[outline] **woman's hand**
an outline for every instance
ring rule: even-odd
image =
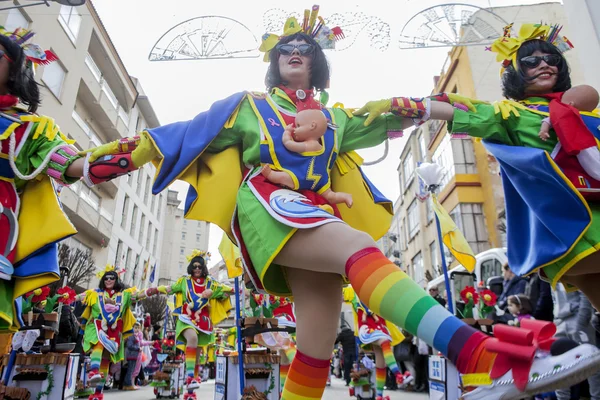
[[[383,99],[385,100],[371,101],[367,102],[364,106],[357,110],[353,112],[353,115],[360,116],[364,115],[368,113],[369,114],[367,118],[364,123],[364,126],[368,126],[372,123],[374,119],[383,114],[390,112],[391,106],[391,99]]]

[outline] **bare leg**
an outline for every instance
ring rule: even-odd
[[[352,207],[353,203],[352,195],[347,193],[339,192],[335,192],[329,189],[322,193],[322,195],[329,203],[333,204],[337,204],[344,203],[350,208]]]
[[[261,173],[264,177],[272,183],[290,188],[294,188],[294,183],[292,179],[286,172],[280,171],[273,171],[269,165],[265,165],[262,170]]]
[[[196,367],[198,354],[197,355],[198,349],[198,340],[196,331],[193,329],[185,329],[182,334],[186,341],[185,358],[185,366],[186,378],[188,382],[188,388],[192,389],[198,387],[198,383],[197,382],[189,386],[192,379],[197,378],[195,375],[196,371]]]
[[[342,302],[342,282],[339,275],[328,273],[317,273],[310,271],[288,268],[287,273],[294,298],[297,325],[296,336],[298,350],[311,357],[324,360],[331,357],[336,336]]]

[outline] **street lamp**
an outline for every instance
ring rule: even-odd
[[[40,0],[42,1],[37,1],[33,3],[23,4],[15,4],[11,6],[7,7],[0,8],[0,11],[12,9],[16,9],[34,6],[41,5],[45,5],[49,7],[51,2],[57,3],[61,5],[74,6],[80,6],[85,4],[86,0]]]

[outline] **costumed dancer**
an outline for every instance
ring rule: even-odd
[[[267,93],[238,93],[215,103],[210,109],[191,120],[144,131],[135,140],[136,150],[123,152],[117,141],[89,150],[86,162],[93,168],[105,155],[132,160],[134,169],[149,161],[155,161],[158,169],[152,193],[159,193],[177,179],[190,183],[185,212],[186,217],[215,223],[237,241],[248,276],[258,290],[279,296],[293,296],[297,321],[297,352],[290,368],[282,396],[286,400],[302,396],[306,399],[321,398],[329,373],[329,364],[341,310],[343,277],[351,283],[359,298],[376,314],[417,336],[441,352],[463,373],[479,373],[489,377],[495,355],[487,349],[488,336],[464,323],[446,310],[378,249],[375,241],[388,231],[393,214],[392,204],[369,181],[359,168],[362,160],[355,150],[377,146],[413,124],[412,114],[387,112],[398,109],[396,99],[381,103],[367,119],[342,108],[321,108],[330,123],[321,141],[323,151],[300,154],[289,151],[281,142],[285,127],[293,123],[298,101],[308,93],[325,90],[329,83],[329,68],[323,50],[334,46],[337,38],[343,37],[341,30],[321,24],[300,23],[293,17],[286,21],[283,33],[264,35],[261,47],[269,64],[266,76]],[[515,398],[530,390],[544,390],[555,383],[554,365],[570,361],[561,371],[561,377],[574,377],[584,373],[589,359],[600,352],[588,346],[579,346],[566,354],[533,361],[541,378],[518,388],[511,376],[513,369],[510,363],[501,384],[494,385],[501,394],[496,397]],[[269,182],[262,173],[264,164],[272,169],[288,171],[294,180],[294,191]],[[331,204],[312,188],[318,188],[321,193],[328,188],[352,196],[352,209],[343,204]],[[117,166],[107,167],[106,173],[119,174]],[[108,175],[93,178],[99,183],[113,177]],[[454,104],[455,94],[446,96]]]
[[[352,287],[344,287],[344,301],[352,304],[355,323],[355,328],[358,337],[363,347],[372,349],[375,354],[376,380],[376,400],[389,400],[389,396],[383,397],[383,393],[387,374],[386,368],[389,368],[394,375],[398,385],[406,384],[405,377],[400,370],[396,362],[393,351],[393,347],[403,341],[404,337],[397,327],[374,314],[357,296]]]
[[[500,163],[506,204],[508,256],[511,269],[519,276],[537,272],[554,286],[560,281],[583,291],[596,308],[600,308],[600,292],[596,289],[600,283],[600,205],[600,183],[597,166],[600,115],[576,109],[589,109],[596,90],[571,91],[569,68],[563,52],[573,47],[567,38],[559,34],[562,27],[537,24],[522,24],[518,37],[511,37],[509,28],[491,46],[502,66],[502,87],[505,100],[491,104],[459,97],[462,107],[452,107],[457,98],[445,93],[423,99],[401,98],[369,102],[360,111],[369,112],[373,118],[383,112],[413,117],[418,125],[430,118],[448,121],[448,129],[454,134],[466,134],[484,139],[484,146]],[[496,325],[494,332],[498,339],[487,341],[486,350],[497,354],[491,381],[477,381],[478,388],[467,394],[469,398],[499,398],[538,393],[569,386],[600,370],[600,355],[594,346],[585,344],[565,352],[559,345],[549,348],[549,341],[542,340],[555,331],[555,327],[546,327],[552,331],[537,331],[532,320],[522,319],[520,329],[528,329],[533,336],[523,342],[516,338],[514,328]],[[548,116],[552,127],[546,136],[542,127]],[[468,376],[463,376],[463,382],[476,382]],[[531,351],[531,344],[540,346],[538,351]],[[519,391],[511,387],[514,381]]]
[[[124,342],[133,332],[133,328],[136,321],[131,309],[132,303],[154,295],[158,293],[157,288],[149,288],[143,291],[137,291],[136,287],[126,289],[119,276],[125,271],[118,271],[113,265],[107,265],[104,270],[99,272],[97,276],[100,280],[98,288],[88,290],[77,297],[86,307],[81,316],[84,333],[83,340],[83,350],[87,353],[91,351],[91,365],[88,377],[90,384],[96,386],[95,394],[90,395],[89,400],[102,400],[104,383],[107,377],[110,363],[118,363],[124,359]]]
[[[227,312],[232,308],[229,296],[234,290],[217,282],[209,276],[207,264],[210,253],[203,251],[195,250],[187,258],[189,262],[187,269],[188,276],[182,277],[170,287],[160,286],[159,291],[168,295],[176,294],[176,307],[173,313],[177,316],[176,331],[176,343],[184,343],[184,346],[179,346],[185,353],[185,363],[186,383],[188,392],[184,395],[184,399],[195,399],[194,390],[198,388],[201,380],[198,374],[198,349],[213,342],[215,338],[213,327],[227,317]]]
[[[83,172],[83,161],[73,144],[60,130],[52,118],[35,114],[41,102],[39,88],[34,78],[34,71],[37,66],[49,64],[57,59],[53,52],[43,50],[29,41],[35,34],[31,31],[19,28],[11,33],[0,26],[0,333],[14,332],[22,326],[21,313],[21,296],[58,280],[60,275],[57,259],[57,242],[77,232],[61,208],[53,183],[67,185],[78,181]],[[20,102],[26,109],[17,106]]]

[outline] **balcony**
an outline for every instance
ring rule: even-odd
[[[106,134],[106,141],[116,140],[128,135],[128,131],[129,117],[127,112],[120,104],[112,89],[109,85],[100,69],[94,61],[92,57],[88,54],[85,61],[87,67],[83,72],[80,86],[78,96],[86,105],[89,105],[91,115],[98,123]]]
[[[112,215],[100,206],[97,198],[89,188],[84,187],[82,183],[76,183],[61,192],[60,198],[65,211],[71,221],[78,231],[88,236],[98,243],[108,243],[112,230]]]
[[[79,128],[82,132],[72,132],[76,133],[75,137],[80,138],[84,135],[90,140],[86,143],[85,143],[80,140],[77,141],[82,148],[87,149],[98,146],[102,144],[96,133],[94,131],[75,110],[72,113],[72,118],[76,123],[77,129]],[[116,180],[112,180],[98,185],[99,189],[108,193],[112,198],[116,197],[118,190],[118,184]]]

